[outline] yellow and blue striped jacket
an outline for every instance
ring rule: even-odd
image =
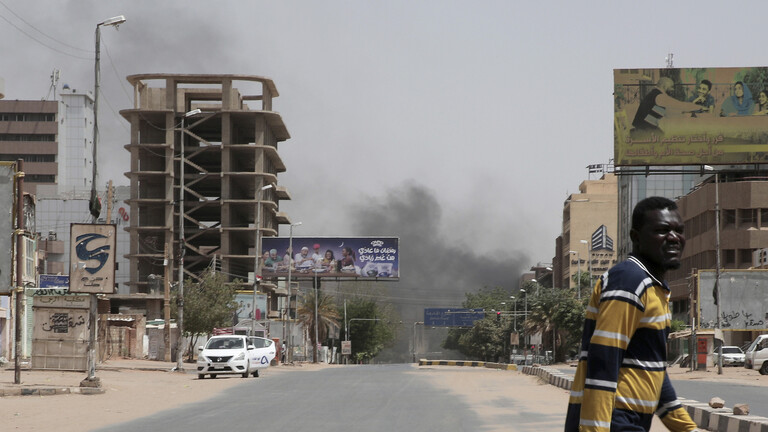
[[[632,256],[627,260],[618,264],[600,277],[594,288],[587,310],[578,366],[571,391],[565,428],[565,432],[590,431],[600,432],[617,431],[650,431],[653,414],[657,414],[668,429],[674,432],[695,430],[696,425],[679,402],[666,373],[666,344],[670,323],[669,301],[670,291],[666,284],[654,278],[638,258]]]

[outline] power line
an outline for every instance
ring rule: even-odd
[[[43,46],[59,53],[67,56],[83,60],[94,60],[90,57],[84,57],[68,53],[51,46],[29,34],[9,20],[9,19],[2,15],[0,15],[0,18],[5,21],[20,32],[29,38]]]

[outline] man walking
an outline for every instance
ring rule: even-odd
[[[667,428],[674,432],[692,431],[698,428],[679,402],[666,372],[666,343],[670,325],[669,297],[670,291],[664,279],[667,270],[679,268],[685,241],[683,223],[675,203],[667,198],[653,197],[640,201],[633,210],[630,235],[634,250],[627,260],[618,264],[601,276],[595,286],[587,308],[580,357],[570,396],[565,427],[565,432],[590,431],[649,431],[654,413],[658,415]]]

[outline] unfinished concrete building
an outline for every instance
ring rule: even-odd
[[[195,278],[209,266],[214,265],[232,281],[241,279],[240,289],[253,290],[253,275],[259,261],[260,235],[277,236],[279,224],[290,224],[289,218],[279,210],[281,200],[291,199],[288,190],[278,185],[278,174],[287,170],[278,153],[278,144],[290,137],[280,115],[272,110],[272,100],[279,95],[272,80],[259,76],[233,75],[139,74],[126,77],[134,89],[134,107],[120,112],[131,124],[131,141],[125,147],[131,154],[131,168],[127,175],[130,180],[131,196],[126,202],[130,207],[130,269],[129,294],[112,296],[112,311],[128,313],[144,312],[148,319],[163,318],[164,286],[153,281],[164,280],[174,284],[179,278],[178,264],[182,261],[184,278]],[[262,284],[259,290],[267,292],[269,317],[277,317],[277,297],[286,295],[273,285]]]

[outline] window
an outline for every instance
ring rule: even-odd
[[[723,229],[735,229],[736,225],[736,214],[735,210],[731,209],[729,210],[723,210],[722,213],[723,219],[721,222],[723,226]]]
[[[739,229],[757,228],[757,209],[741,209],[738,211],[739,217]]]

